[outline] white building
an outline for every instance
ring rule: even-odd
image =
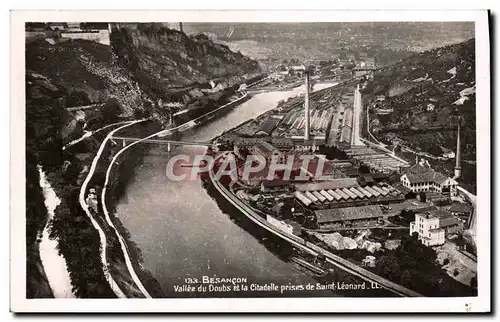
[[[458,194],[457,188],[458,184],[455,180],[440,173],[435,171],[427,165],[417,164],[407,170],[400,178],[401,183],[415,193],[430,191],[438,192],[446,195],[455,196]]]
[[[463,230],[463,223],[458,219],[452,216],[448,211],[437,210],[426,213],[420,213],[415,215],[415,221],[410,223],[410,235],[416,232],[419,239],[424,245],[429,246],[442,245],[445,241],[445,236],[448,234],[454,234]]]
[[[418,237],[424,245],[429,246],[442,245],[445,241],[445,230],[439,228],[439,218],[435,216],[428,214],[415,214],[415,221],[410,223],[410,235],[417,231]]]

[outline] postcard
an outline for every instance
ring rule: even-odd
[[[20,312],[490,312],[490,97],[488,12],[484,11],[377,11],[377,16],[368,11],[227,11],[201,12],[179,11],[12,11],[11,110],[11,311]]]

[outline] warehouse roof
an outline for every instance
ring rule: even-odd
[[[448,210],[451,212],[466,213],[468,213],[472,211],[471,207],[469,205],[460,203],[453,203]]]
[[[360,186],[355,178],[338,178],[331,180],[315,183],[304,183],[295,185],[297,190],[302,191],[325,190],[333,189],[331,190],[339,189],[355,187]]]
[[[383,217],[382,209],[377,205],[370,205],[368,206],[340,208],[319,210],[315,211],[316,218],[317,218],[317,224],[326,223],[353,220],[366,219]]]

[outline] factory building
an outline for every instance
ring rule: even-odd
[[[381,208],[376,205],[369,205],[367,206],[353,207],[329,209],[319,210],[315,211],[316,221],[317,224],[320,229],[328,229],[344,227],[351,227],[370,226],[383,223],[383,214]]]
[[[271,161],[273,156],[278,156],[280,161],[281,160],[285,157],[283,152],[279,149],[275,147],[271,144],[265,141],[263,141],[253,147],[254,153],[262,156],[266,159],[267,163]]]
[[[285,192],[290,191],[291,187],[290,181],[275,179],[273,180],[263,180],[261,183],[261,192],[265,193],[278,192]]]
[[[401,202],[405,200],[405,195],[400,191],[388,185],[377,185],[360,187],[356,179],[348,178],[343,178],[317,183],[307,183],[295,184],[295,198],[306,207],[314,209],[339,208],[343,207],[364,206],[378,204],[385,204]]]

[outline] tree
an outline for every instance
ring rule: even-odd
[[[419,198],[421,202],[426,202],[426,196],[425,192],[421,191],[419,194]]]
[[[393,280],[399,276],[400,265],[399,264],[397,258],[391,255],[387,256],[382,256],[377,263],[375,269],[376,273],[380,275],[388,278]]]
[[[66,100],[66,105],[69,107],[78,106],[89,105],[91,102],[87,94],[83,91],[75,90],[70,92]]]
[[[103,121],[109,123],[110,123],[116,120],[118,115],[119,114],[121,110],[120,106],[118,102],[115,98],[111,98],[106,101],[105,105],[101,109]]]
[[[402,274],[401,277],[401,284],[405,286],[409,286],[410,285],[412,280],[412,276],[409,270],[405,269]]]
[[[400,214],[401,217],[406,221],[410,222],[414,220],[415,220],[415,214],[412,210],[404,209],[403,209]]]

